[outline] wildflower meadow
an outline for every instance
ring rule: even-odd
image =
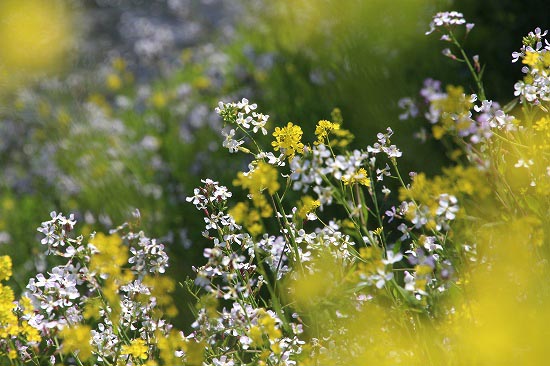
[[[193,366],[542,365],[547,362],[546,343],[550,333],[550,76],[550,36],[535,23],[526,34],[514,34],[515,51],[499,62],[511,65],[519,76],[494,95],[484,78],[493,66],[485,61],[484,48],[472,49],[469,42],[481,25],[469,21],[468,14],[419,1],[409,9],[416,23],[406,24],[406,41],[378,45],[381,65],[396,62],[399,46],[410,47],[409,39],[426,39],[434,65],[419,66],[410,94],[393,86],[352,109],[340,94],[364,66],[327,46],[323,48],[307,35],[336,8],[346,13],[342,22],[363,26],[350,9],[332,2],[316,7],[315,2],[210,1],[117,2],[52,2],[51,7],[34,0],[23,6],[15,1],[0,2],[0,79],[2,83],[0,116],[2,177],[0,181],[0,365],[155,366]],[[294,14],[304,24],[303,33],[262,38],[282,15]],[[374,105],[378,97],[390,105],[382,121],[357,121],[357,115]],[[335,17],[323,31],[348,34]],[[44,25],[54,30],[42,43],[32,43]],[[449,81],[429,74],[431,70],[451,69]],[[105,30],[116,19],[118,34],[110,37]],[[64,70],[63,62],[77,65]],[[390,101],[388,92],[400,97]]]

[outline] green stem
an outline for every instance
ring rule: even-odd
[[[275,193],[274,197],[277,207],[277,212],[281,215],[282,223],[283,224],[281,228],[282,231],[289,241],[292,247],[294,254],[294,262],[295,260],[303,271],[303,269],[299,253],[299,249],[295,239],[293,231],[291,230],[291,226],[286,215],[285,211],[278,193]]]
[[[452,31],[449,31],[449,35],[453,43],[459,50],[464,62],[465,62],[476,83],[478,90],[479,96],[478,94],[480,100],[486,100],[486,96],[481,78],[481,73],[476,72],[476,71],[463,48],[457,40]]]

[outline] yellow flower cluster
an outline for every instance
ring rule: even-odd
[[[236,186],[241,186],[249,191],[253,204],[259,211],[261,217],[271,217],[273,210],[263,193],[265,191],[270,195],[274,194],[279,190],[280,186],[278,182],[278,173],[277,169],[265,162],[259,161],[253,171],[246,174],[242,172],[238,173],[237,178],[232,182]]]
[[[357,171],[352,174],[342,176],[341,181],[347,186],[352,186],[355,184],[359,184],[368,187],[370,187],[371,183],[367,173],[365,169],[360,167]]]
[[[13,291],[10,287],[0,283],[0,339],[13,338],[26,339],[30,344],[34,344],[40,342],[41,338],[37,330],[29,325],[27,321],[20,321],[16,314],[16,305]],[[0,281],[8,280],[12,274],[12,264],[10,256],[0,256]],[[27,297],[22,297],[19,303],[19,307],[25,315],[31,315],[33,311],[30,301]],[[7,355],[11,360],[18,356],[15,350],[11,350]],[[0,356],[3,354],[0,350]]]
[[[163,316],[164,314],[169,317],[175,317],[178,313],[177,307],[175,305],[172,297],[170,294],[174,292],[176,284],[172,278],[165,276],[148,276],[143,277],[143,284],[150,288],[151,296],[156,297],[157,306],[157,310],[159,318]]]
[[[355,137],[349,130],[340,128],[340,129],[335,130],[334,129],[333,134],[335,138],[330,141],[330,146],[333,147],[345,148],[346,147],[353,141]]]
[[[0,281],[4,281],[9,279],[11,277],[12,273],[12,262],[10,257],[8,256],[1,256],[0,259]]]
[[[147,352],[149,347],[146,345],[144,340],[140,338],[136,338],[131,341],[129,345],[123,345],[121,348],[121,355],[126,355],[131,356],[136,359],[140,359],[144,360],[148,358]]]
[[[460,86],[447,85],[446,90],[447,95],[446,98],[433,100],[430,107],[436,110],[441,114],[441,118],[436,125],[432,126],[432,132],[435,139],[440,139],[447,133],[454,131],[459,132],[463,130],[467,130],[470,126],[470,109],[472,108],[473,104],[464,93],[464,89]]]
[[[127,262],[129,254],[127,247],[123,245],[122,240],[117,234],[109,235],[108,236],[102,233],[97,233],[90,243],[99,251],[95,253],[91,259],[90,264],[90,271],[104,274],[112,278],[122,278],[122,268]]]
[[[290,160],[294,157],[296,153],[303,153],[304,145],[301,141],[302,136],[303,132],[300,126],[296,125],[295,126],[292,122],[288,122],[287,126],[282,128],[276,127],[273,133],[273,137],[275,137],[275,141],[272,142],[272,147],[273,145],[275,151],[282,151]]]
[[[105,83],[108,89],[112,91],[117,91],[121,89],[125,84],[129,84],[133,82],[134,78],[133,74],[127,70],[125,60],[117,56],[111,63],[112,71],[107,75],[105,79]]]
[[[98,233],[90,243],[99,251],[93,255],[90,261],[90,271],[107,277],[103,287],[103,293],[107,299],[114,308],[115,314],[118,310],[119,306],[118,288],[123,285],[133,280],[133,273],[129,270],[123,267],[127,262],[129,255],[128,247],[124,245],[119,235],[115,234],[106,236],[102,233]]]
[[[317,141],[313,143],[316,145],[323,143],[327,140],[328,140],[329,133],[332,133],[340,129],[340,125],[326,120],[323,120],[319,121],[316,127],[315,134],[317,137]]]
[[[176,356],[176,352],[181,351],[188,353],[189,348],[188,346],[188,342],[182,337],[181,333],[173,329],[166,335],[159,331],[155,334],[156,340],[156,345],[159,350],[159,355],[161,360],[164,361],[164,365],[176,365],[181,363],[181,359]]]
[[[90,343],[92,338],[91,330],[90,326],[81,324],[70,327],[66,327],[60,331],[60,336],[63,340],[62,353],[67,354],[78,353],[78,356],[81,361],[85,361],[91,357],[92,353],[92,347]]]
[[[261,235],[264,231],[264,226],[262,222],[262,218],[260,212],[254,208],[250,208],[248,202],[239,202],[229,210],[229,214],[233,217],[236,223],[244,226],[249,233],[254,237]]]
[[[485,198],[492,192],[483,173],[474,167],[466,167],[459,165],[454,167],[443,168],[443,174],[434,177],[430,179],[423,173],[419,173],[414,177],[412,185],[408,188],[401,187],[399,191],[399,199],[403,201],[411,199],[415,201],[429,206],[434,213],[437,208],[437,199],[439,195],[445,193],[453,195],[457,197],[466,197],[481,199]]]
[[[330,146],[333,147],[345,148],[354,140],[355,136],[348,130],[341,128],[343,121],[343,117],[340,109],[335,107],[331,113],[331,118],[334,124],[338,125],[339,127],[331,131],[334,137],[330,142]]]
[[[527,51],[525,56],[521,62],[529,66],[534,69],[542,70],[550,68],[550,52],[537,52]]]
[[[18,323],[17,318],[13,312],[14,306],[14,295],[13,291],[10,287],[0,283],[0,338],[6,338],[12,336],[16,336],[18,332]],[[2,256],[0,259],[0,282],[10,278],[12,274],[12,264],[10,256]]]
[[[276,323],[274,318],[268,313],[264,309],[260,309],[259,312],[257,325],[251,326],[248,334],[254,345],[258,347],[261,347],[265,345],[267,340],[270,344],[270,347],[273,352],[277,354],[281,352],[279,344],[277,342],[278,339],[282,337],[282,333]]]
[[[382,252],[378,247],[372,246],[360,248],[359,253],[361,260],[358,265],[355,274],[356,275],[368,277],[370,275],[376,274],[379,269],[384,269],[384,265],[382,261]]]
[[[303,219],[306,219],[307,215],[308,214],[312,212],[316,209],[320,207],[320,201],[318,200],[314,200],[311,196],[307,195],[303,197],[302,197],[300,201],[298,203],[298,207],[297,216]]]

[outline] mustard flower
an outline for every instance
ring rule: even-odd
[[[267,191],[268,195],[272,195],[279,190],[280,186],[278,182],[278,173],[277,169],[265,162],[259,161],[252,171],[245,173],[240,172],[237,177],[232,183],[236,186],[241,186],[245,189],[249,190],[254,205],[262,211],[262,217],[267,217],[271,215],[272,211],[268,202],[263,195],[263,191]]]
[[[121,355],[127,355],[131,356],[135,358],[144,360],[147,359],[148,346],[146,345],[144,340],[140,338],[136,338],[138,339],[133,339],[129,345],[123,345],[121,348]]]
[[[10,278],[12,274],[12,262],[10,257],[8,256],[1,256],[0,259],[0,281],[2,281],[6,280]]]
[[[326,120],[323,120],[319,121],[316,127],[315,134],[317,137],[317,141],[314,143],[317,145],[324,142],[328,137],[328,134],[340,129],[340,125]]]
[[[360,184],[365,186],[370,187],[371,183],[365,168],[359,168],[357,171],[350,174],[346,174],[342,176],[341,180],[343,181],[344,185],[349,185]]]
[[[90,261],[90,271],[104,275],[111,276],[118,279],[122,273],[121,267],[126,264],[129,256],[127,247],[122,243],[122,239],[116,234],[107,236],[102,233],[98,233],[90,244],[91,244],[97,249],[97,253],[93,255]]]
[[[63,340],[62,347],[62,352],[65,354],[78,353],[78,356],[81,361],[84,361],[90,358],[92,354],[91,338],[91,328],[87,325],[76,325],[78,326],[64,328],[60,331],[60,335]]]
[[[304,145],[301,141],[302,136],[303,132],[300,126],[296,125],[295,126],[292,122],[288,122],[287,126],[282,128],[276,127],[273,133],[273,137],[275,137],[275,141],[272,142],[272,147],[273,145],[275,151],[281,150],[290,160],[294,157],[296,153],[302,153],[304,149]]]
[[[314,213],[315,209],[319,208],[321,204],[319,200],[315,200],[310,196],[304,196],[298,204],[298,208],[297,213],[298,217],[305,219],[315,219],[316,217]]]

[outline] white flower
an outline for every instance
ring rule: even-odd
[[[235,134],[235,130],[231,129],[228,134],[227,132],[222,131],[222,135],[225,136],[225,140],[221,145],[229,150],[229,152],[233,153],[237,152],[239,147],[243,144],[244,144],[244,140],[238,140],[234,139]]]
[[[411,275],[409,271],[404,271],[404,274],[405,290],[410,291],[415,291],[416,286],[415,282],[415,278]]]
[[[228,361],[227,356],[223,355],[218,359],[214,357],[212,360],[212,361],[214,364],[214,366],[234,366],[235,364],[236,363],[232,361],[234,360],[229,360]]]
[[[441,27],[448,27],[456,25],[461,25],[467,23],[463,16],[463,14],[455,11],[449,12],[439,12],[433,17],[432,21],[429,26],[430,26],[430,30],[425,33],[427,35],[432,33],[436,28]],[[472,23],[466,25],[467,32],[473,28]]]
[[[399,115],[399,119],[401,120],[405,120],[407,119],[416,117],[418,114],[418,109],[416,105],[412,99],[408,97],[407,97],[400,99],[398,102],[398,107],[404,111],[403,113]]]
[[[388,250],[386,253],[386,259],[383,259],[382,261],[385,265],[397,263],[403,259],[403,257],[402,253],[398,252],[399,253],[395,253],[392,251]]]
[[[519,159],[517,163],[513,166],[517,168],[521,167],[528,168],[534,164],[533,160],[529,159],[527,162],[522,159]]]
[[[459,209],[459,207],[457,204],[458,200],[455,196],[447,194],[441,194],[438,201],[439,205],[436,211],[436,215],[445,217],[445,219],[450,220],[454,220]]]
[[[385,286],[386,282],[391,280],[394,276],[393,272],[391,272],[387,273],[382,270],[378,269],[380,270],[377,270],[378,274],[373,275],[369,278],[374,281],[375,281],[375,286],[379,289],[383,288]]]
[[[265,115],[260,113],[253,112],[252,115],[255,119],[252,120],[253,130],[254,134],[258,132],[258,130],[261,130],[263,135],[267,135],[267,131],[265,127],[269,117],[269,115]]]
[[[241,101],[236,104],[237,108],[242,109],[244,109],[245,113],[248,114],[257,108],[257,105],[255,104],[249,104],[249,101],[245,98],[244,97]]]

